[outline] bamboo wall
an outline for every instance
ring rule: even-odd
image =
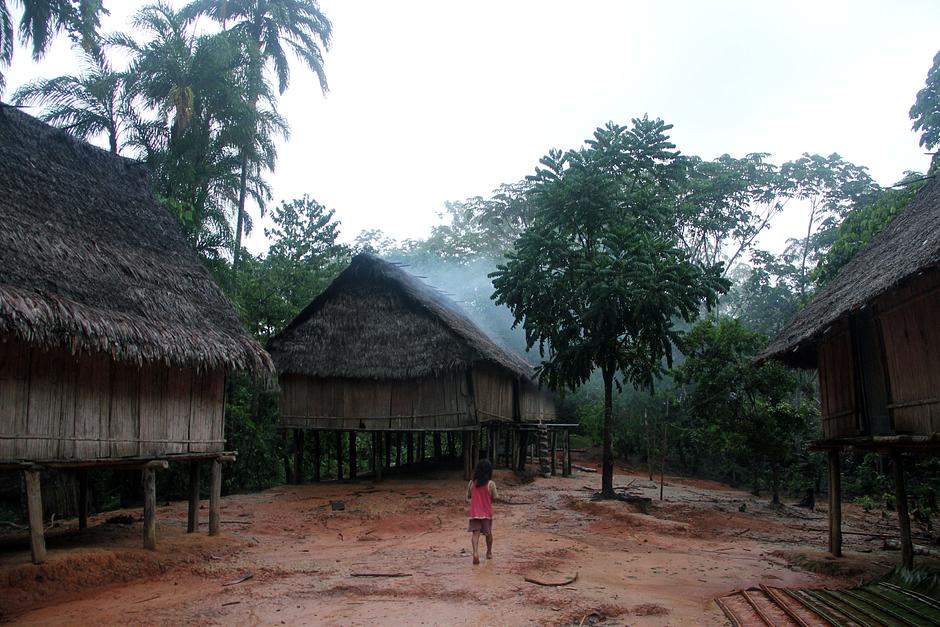
[[[523,422],[542,423],[554,422],[557,417],[554,398],[550,392],[530,383],[522,383],[520,393],[520,417]]]
[[[74,355],[63,349],[44,350],[10,338],[0,338],[0,462],[28,461],[89,461],[223,451],[224,371],[200,372],[154,364],[141,367],[114,361],[104,354]]]
[[[456,430],[470,427],[476,424],[468,382],[464,372],[458,371],[434,377],[400,381],[310,377],[302,375],[286,374],[280,376],[281,423],[283,427],[328,430],[408,431],[413,430]]]
[[[851,335],[846,327],[833,333],[821,342],[818,351],[819,392],[820,396],[823,438],[828,439],[844,437],[852,437],[858,435],[854,363],[852,352]]]
[[[940,270],[918,278],[880,301],[878,305],[878,318],[883,338],[889,393],[889,406],[895,433],[900,434],[929,435],[940,433]]]
[[[516,379],[506,374],[504,370],[485,364],[475,364],[472,370],[473,387],[477,413],[482,423],[493,422],[511,422],[517,417],[516,400]]]

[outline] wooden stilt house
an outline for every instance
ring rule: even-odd
[[[24,472],[34,561],[42,561],[45,552],[40,494],[40,470],[77,468],[82,486],[79,493],[80,527],[87,521],[87,468],[142,468],[144,491],[144,543],[151,548],[155,545],[154,471],[172,461],[189,461],[193,480],[189,528],[195,530],[199,495],[199,461],[213,462],[209,533],[219,532],[220,463],[232,456],[224,450],[223,417],[225,371],[249,370],[261,376],[273,376],[273,365],[261,346],[243,331],[235,311],[183,237],[175,218],[153,198],[144,166],[76,140],[14,108],[0,104],[0,465],[0,469]]]
[[[829,452],[830,532],[829,551],[841,556],[840,453],[845,450],[882,452],[893,457],[904,565],[912,565],[912,549],[903,468],[903,453],[935,453],[940,447],[940,181],[933,177],[917,193],[908,208],[860,253],[792,319],[761,357],[776,359],[799,368],[818,368],[823,438],[814,446]]]
[[[282,427],[295,430],[295,469],[302,469],[303,432],[336,431],[338,475],[342,476],[343,433],[350,433],[349,456],[356,454],[357,433],[371,432],[373,469],[378,478],[391,461],[391,454],[382,455],[381,448],[414,441],[414,435],[434,434],[435,448],[440,453],[440,434],[447,434],[452,453],[454,435],[460,436],[465,469],[468,473],[484,448],[494,460],[498,442],[512,441],[508,447],[518,452],[526,442],[519,429],[525,422],[555,415],[551,397],[539,391],[531,378],[533,369],[525,360],[492,341],[450,299],[396,265],[367,254],[359,254],[325,291],[315,298],[268,346],[280,376]],[[524,454],[509,455],[516,464],[525,463]],[[408,446],[408,459],[413,460],[413,445]],[[351,458],[350,473],[357,469]],[[315,475],[321,465],[315,460]]]

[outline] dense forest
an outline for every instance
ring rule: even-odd
[[[822,488],[823,459],[807,449],[819,427],[814,374],[753,361],[772,335],[906,206],[926,175],[912,171],[889,188],[875,183],[864,166],[833,155],[810,154],[779,164],[766,152],[708,159],[685,153],[669,139],[672,125],[651,115],[601,126],[579,146],[548,152],[523,181],[509,181],[490,193],[446,204],[439,223],[425,239],[395,241],[374,230],[343,241],[335,212],[310,196],[278,202],[266,179],[277,166],[277,142],[289,135],[289,122],[278,113],[278,101],[296,74],[309,74],[328,92],[324,54],[330,45],[332,25],[314,0],[196,0],[178,10],[161,3],[144,7],[133,20],[133,33],[100,33],[103,0],[0,0],[0,71],[11,62],[17,42],[39,59],[57,34],[71,38],[84,66],[81,74],[35,79],[3,97],[79,138],[106,143],[112,152],[143,160],[150,167],[153,188],[238,309],[246,327],[262,342],[280,330],[361,250],[404,264],[459,301],[481,327],[537,364],[543,383],[558,392],[564,418],[580,420],[580,445],[604,446],[606,471],[616,457],[640,465],[665,460],[670,471],[709,477],[767,492],[775,502],[785,495],[811,499]],[[226,423],[227,447],[238,452],[238,461],[225,477],[227,491],[254,490],[283,481],[291,444],[277,425],[276,393],[245,377],[229,384]],[[891,505],[891,487],[877,455],[846,459],[846,494],[868,506]],[[909,113],[925,151],[940,145],[940,53]],[[805,231],[778,255],[758,248],[759,237],[792,205],[803,211]],[[925,458],[911,475],[914,515],[927,517],[936,510],[936,462]],[[267,252],[253,256],[241,244],[262,216],[270,216]],[[102,473],[97,483],[100,506],[113,506],[121,499],[122,481]],[[168,472],[161,476],[161,493],[174,494],[184,483]],[[322,456],[329,463],[333,447],[325,441]]]

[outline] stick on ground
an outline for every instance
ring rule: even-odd
[[[543,586],[552,587],[557,587],[566,586],[571,584],[577,581],[578,577],[578,572],[572,578],[557,582],[553,582],[543,581],[535,578],[527,577],[524,578],[525,581],[531,583]]]

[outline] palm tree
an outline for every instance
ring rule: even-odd
[[[87,52],[95,47],[100,14],[104,12],[103,0],[9,0],[22,8],[23,12],[19,25],[20,39],[25,44],[32,42],[32,57],[37,60],[43,56],[55,34],[64,30]],[[0,0],[0,67],[9,66],[12,61],[15,35],[14,25],[8,0]],[[0,71],[0,93],[5,88],[5,76]]]
[[[123,89],[123,75],[113,71],[102,53],[97,49],[84,54],[87,70],[79,76],[68,75],[50,79],[37,79],[20,87],[12,96],[17,105],[36,105],[46,107],[39,117],[45,122],[62,128],[75,137],[84,140],[103,133],[108,136],[110,151],[117,155],[119,148],[119,136],[128,116]]]
[[[193,0],[183,11],[188,17],[207,16],[226,27],[231,20],[235,23],[227,30],[238,37],[245,47],[248,57],[246,84],[249,111],[256,111],[266,92],[265,69],[270,66],[277,77],[279,93],[283,94],[289,84],[290,76],[289,51],[299,57],[303,63],[317,75],[323,94],[329,90],[324,69],[323,50],[328,49],[331,40],[332,24],[320,10],[316,0]],[[252,167],[257,171],[263,162],[261,146],[258,140],[263,133],[259,130],[265,116],[258,114],[248,116],[249,131],[240,146],[240,178],[232,269],[237,270],[243,229],[246,223],[245,206],[248,179]]]

